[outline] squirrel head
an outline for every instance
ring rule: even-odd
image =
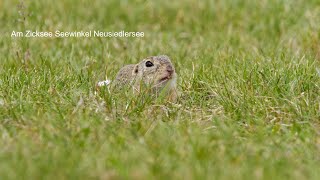
[[[136,77],[136,81],[139,81],[145,84],[157,89],[165,87],[168,83],[176,80],[176,74],[174,66],[172,65],[171,61],[168,56],[164,55],[159,55],[161,56],[154,56],[148,57],[142,60],[140,63],[136,64],[134,68],[132,74]]]

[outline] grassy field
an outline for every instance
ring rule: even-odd
[[[231,0],[177,0],[150,1],[140,0],[101,0],[91,1],[81,0],[51,1],[47,0],[31,1],[3,0],[0,4],[0,179],[237,179],[320,179],[320,71],[320,34],[320,0],[263,0],[259,1]],[[143,97],[133,97],[125,93],[121,96],[102,89],[96,93],[95,85],[107,75],[111,80],[123,65],[138,62],[147,56],[165,54],[171,58],[179,75],[178,83],[181,95],[177,103],[169,103],[158,100],[143,102]],[[12,31],[53,31],[87,31],[91,30],[110,31],[143,31],[145,36],[141,38],[14,38],[10,36]]]

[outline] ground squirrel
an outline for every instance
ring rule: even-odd
[[[176,83],[177,75],[169,57],[165,55],[161,55],[159,56],[155,56],[147,57],[137,64],[133,64],[127,65],[120,69],[113,83],[116,87],[131,86],[135,94],[142,92],[142,87],[149,87],[151,93],[157,96],[162,95],[166,96],[170,101],[175,101],[177,97],[177,88]]]

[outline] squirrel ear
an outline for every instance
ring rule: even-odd
[[[134,74],[138,74],[139,70],[139,66],[137,64],[134,68],[133,74],[134,72]]]

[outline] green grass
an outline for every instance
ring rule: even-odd
[[[182,0],[146,1],[142,0],[78,1],[74,0],[60,1],[24,1],[25,10],[18,6],[19,1],[3,0],[0,4],[0,179],[213,179],[320,179],[320,76],[315,69],[320,68],[320,4],[318,0],[272,0],[268,1],[220,0],[214,1]],[[177,103],[168,103],[161,101],[150,101],[143,96],[135,97],[124,92],[113,94],[102,88],[96,93],[96,83],[104,79],[106,72],[111,80],[123,65],[137,62],[147,56],[165,54],[171,57],[179,76],[178,82],[181,95]],[[145,38],[10,38],[11,31],[23,31],[28,29],[43,31],[86,31],[90,30],[113,31],[144,31]]]

